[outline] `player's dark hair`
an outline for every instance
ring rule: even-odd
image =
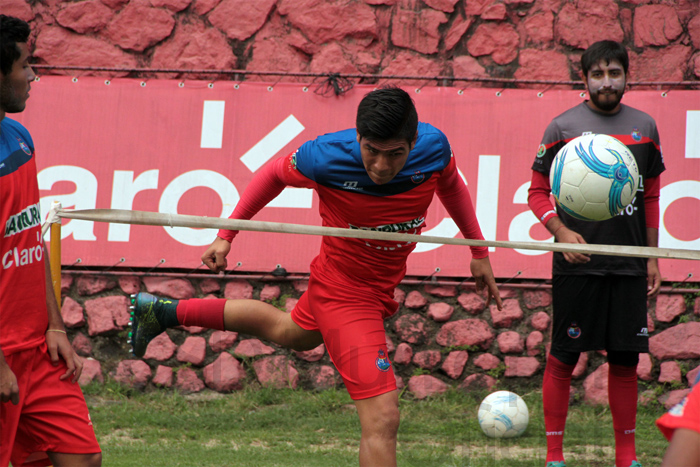
[[[17,18],[0,14],[0,73],[7,75],[11,72],[14,62],[20,58],[21,52],[16,43],[27,43],[30,33],[30,28],[27,22]]]
[[[365,95],[358,107],[356,122],[356,129],[361,138],[378,141],[383,141],[393,139],[404,139],[411,145],[417,132],[418,120],[417,112],[413,101],[407,92],[397,87],[386,87],[372,91]]]
[[[581,69],[584,76],[588,77],[588,71],[602,60],[605,60],[607,65],[614,60],[618,61],[623,67],[625,74],[628,74],[629,60],[628,53],[625,47],[621,44],[615,41],[607,40],[603,40],[593,44],[581,55]]]

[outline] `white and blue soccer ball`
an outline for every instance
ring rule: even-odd
[[[488,437],[495,438],[513,438],[522,435],[525,431],[529,422],[529,414],[527,406],[523,399],[515,393],[507,391],[497,391],[485,397],[480,405],[478,412],[478,421],[481,428]]]
[[[550,175],[551,192],[560,208],[575,218],[588,221],[600,221],[612,218],[620,213],[633,202],[636,195],[639,181],[639,171],[634,157],[628,148],[616,138],[602,134],[590,134],[575,138],[567,143],[556,155],[551,166]]]

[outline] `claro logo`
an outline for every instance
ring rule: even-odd
[[[35,262],[40,262],[43,258],[43,248],[41,244],[34,247],[31,247],[20,250],[16,247],[4,253],[2,257],[2,265],[3,269],[8,269],[12,267],[19,267],[34,263]]]

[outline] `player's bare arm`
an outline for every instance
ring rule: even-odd
[[[502,299],[498,290],[490,262],[489,257],[479,259],[473,258],[470,265],[471,274],[475,278],[476,290],[480,293],[486,286],[487,296],[487,306],[493,297],[500,311],[502,308]]]
[[[647,273],[648,289],[647,296],[652,297],[656,296],[660,290],[662,279],[657,258],[649,258],[647,262]],[[654,247],[658,246],[658,229],[647,227],[647,236],[648,246]]]
[[[659,293],[661,285],[662,279],[659,267],[657,258],[650,258],[647,263],[648,279],[648,288],[647,297],[655,297]]]
[[[528,192],[528,204],[537,217],[544,223],[546,228],[555,238],[559,243],[586,243],[582,236],[568,228],[564,224],[556,213],[550,199],[551,189],[549,179],[545,174],[533,170],[531,186]],[[566,261],[572,263],[586,263],[591,259],[585,254],[564,252],[563,255]]]
[[[0,351],[0,403],[5,403],[9,401],[16,405],[19,403],[19,390],[16,377],[14,373],[7,364],[1,348]]]
[[[226,257],[230,251],[231,247],[231,243],[221,237],[217,237],[201,257],[202,262],[211,270],[218,273],[224,271],[227,267],[227,261]]]
[[[77,382],[82,372],[83,364],[82,358],[78,356],[68,339],[63,321],[59,311],[58,304],[55,296],[51,277],[48,251],[44,246],[45,269],[46,295],[46,303],[48,318],[48,327],[45,334],[48,351],[53,365],[58,365],[60,357],[64,359],[67,365],[67,371],[60,377],[61,381],[73,375],[72,381]]]
[[[447,172],[444,177],[440,177],[437,193],[441,201],[454,221],[458,226],[465,238],[479,239],[483,238],[476,216],[467,187],[459,176],[454,166],[454,159],[451,160],[453,166]],[[487,305],[493,296],[499,310],[502,309],[502,300],[496,284],[489,258],[486,256],[482,258],[472,258],[470,266],[471,274],[475,279],[477,292],[481,292],[486,286],[487,296]]]
[[[686,428],[679,428],[674,431],[673,437],[664,457],[661,467],[675,467],[679,466],[690,467],[700,467],[700,433]]]
[[[286,157],[278,159],[266,165],[260,170],[256,174],[241,196],[230,218],[235,219],[250,219],[271,201],[280,194],[287,184],[284,178],[288,165],[295,152]],[[227,261],[226,256],[230,253],[232,239],[236,237],[237,231],[221,230],[213,242],[201,257],[202,262],[211,270],[215,272],[223,272],[227,267]],[[294,186],[309,188],[313,186],[306,177],[300,176]]]
[[[565,226],[559,217],[555,216],[548,221],[546,227],[559,243],[576,243],[583,244],[587,243],[581,235]],[[564,252],[563,255],[566,261],[577,264],[587,263],[590,259],[589,255],[572,252]]]

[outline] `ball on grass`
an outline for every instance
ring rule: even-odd
[[[528,426],[529,418],[529,414],[527,406],[523,399],[518,395],[512,392],[506,391],[498,391],[486,396],[480,405],[478,412],[478,421],[481,428],[486,435],[492,438],[512,438],[522,435]]]

